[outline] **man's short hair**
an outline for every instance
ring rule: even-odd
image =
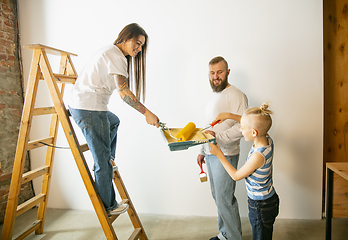
[[[217,56],[210,60],[209,65],[212,65],[218,63],[222,61],[225,63],[226,69],[228,69],[228,64],[226,60],[221,56]]]

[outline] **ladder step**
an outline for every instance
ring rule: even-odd
[[[54,78],[54,80],[62,83],[70,83],[74,84],[77,78],[77,76],[70,76],[62,74],[53,74]]]
[[[34,108],[33,111],[33,116],[38,116],[51,114],[55,114],[57,113],[54,106],[50,107]],[[71,115],[68,109],[66,109],[67,114],[70,118]]]
[[[120,204],[124,204],[129,202],[129,200],[127,199],[123,199],[120,203]]]
[[[84,152],[89,150],[89,148],[87,144],[84,144],[80,146],[81,151]]]
[[[23,239],[33,232],[40,227],[41,223],[41,220],[35,220],[37,221],[33,222],[31,226],[26,229],[14,238],[16,239],[14,240],[18,240]]]
[[[28,142],[27,149],[27,151],[41,147],[46,146],[42,143],[49,144],[53,144],[53,137],[48,137],[50,138],[46,138],[33,141]],[[83,153],[84,152],[90,150],[87,144],[88,143],[80,145],[80,148]]]
[[[120,215],[113,215],[109,217],[109,219],[111,223],[115,221]],[[127,203],[130,201],[128,199],[124,199],[119,203],[122,204]]]
[[[112,223],[121,215],[111,215],[109,218],[110,223]]]
[[[46,144],[53,144],[53,139],[55,138],[51,137],[46,138],[33,141],[28,142],[27,149],[27,151],[38,148],[46,145],[43,144],[39,142],[42,142]]]
[[[33,109],[33,116],[38,116],[43,115],[52,114],[56,113],[56,111],[54,107],[45,107],[41,108],[37,108]]]
[[[132,234],[129,238],[129,240],[133,240],[138,239],[139,235],[140,236],[142,229],[140,228],[135,228]]]
[[[74,84],[76,82],[77,76],[72,75],[58,74],[53,73],[53,78],[56,82],[63,83],[69,83]],[[39,78],[41,80],[45,80],[43,75],[42,74],[41,72]]]
[[[17,217],[25,212],[29,210],[40,203],[44,201],[46,195],[44,194],[38,194],[38,195],[34,197],[23,203],[17,207],[16,217]]]
[[[27,182],[37,178],[49,172],[49,167],[47,166],[43,166],[41,167],[37,168],[33,170],[26,172],[28,173],[23,174],[21,184],[23,184]]]

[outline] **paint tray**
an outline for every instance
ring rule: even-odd
[[[201,128],[196,128],[196,129],[191,135],[187,141],[179,141],[176,139],[170,136],[171,133],[172,136],[176,136],[182,129],[183,128],[163,128],[162,127],[161,132],[165,140],[169,147],[170,151],[174,151],[185,150],[189,148],[190,147],[206,143],[211,142],[215,143],[215,137],[209,134],[199,131],[203,129]],[[168,131],[170,131],[170,134],[169,133]]]

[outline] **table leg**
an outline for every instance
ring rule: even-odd
[[[333,199],[333,171],[328,168],[327,169],[327,183],[326,192],[327,190],[326,197],[326,240],[331,240],[332,219],[332,215]]]

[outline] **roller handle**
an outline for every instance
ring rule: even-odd
[[[200,130],[201,131],[205,130],[216,125],[218,123],[222,121],[220,120],[217,121],[213,123],[209,124],[209,126]]]
[[[216,125],[216,124],[221,122],[221,120],[219,120],[215,122],[209,125],[211,125],[211,127],[212,127]]]

